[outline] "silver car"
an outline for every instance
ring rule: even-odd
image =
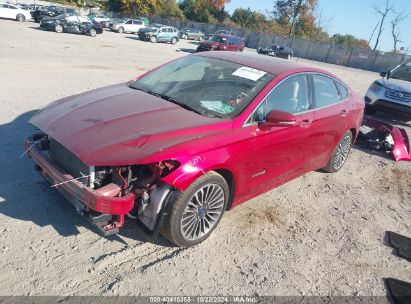
[[[398,111],[402,113],[411,115],[411,62],[409,63],[400,65],[393,69],[392,71],[379,73],[384,78],[379,79],[372,83],[367,92],[365,97],[366,111],[367,114],[372,114],[378,110],[389,109]]]
[[[113,31],[120,33],[138,33],[139,29],[146,27],[143,20],[129,19],[125,19],[120,21],[119,21],[110,25],[110,30]]]

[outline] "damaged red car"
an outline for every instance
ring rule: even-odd
[[[321,168],[329,172],[336,172],[343,166],[361,125],[364,108],[363,98],[349,88],[345,83],[326,71],[269,57],[234,52],[204,52],[183,57],[163,65],[125,84],[113,85],[62,99],[47,106],[32,117],[30,123],[40,130],[25,140],[26,152],[35,163],[35,168],[92,223],[106,235],[117,232],[127,219],[138,223],[139,232],[154,238],[160,233],[177,246],[187,247],[199,243],[209,236],[222,218],[224,211],[305,173]]]

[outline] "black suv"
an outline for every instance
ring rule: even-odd
[[[260,47],[256,50],[259,54],[263,54],[275,57],[278,57],[287,59],[291,59],[293,56],[293,50],[286,46],[272,45],[270,46],[264,47]]]
[[[43,18],[48,17],[55,17],[62,14],[69,14],[76,13],[75,9],[71,8],[64,7],[58,6],[49,6],[49,7],[37,9],[32,14],[32,16],[35,22],[40,22]]]
[[[97,34],[103,33],[103,29],[101,25],[96,22],[92,22],[88,17],[75,14],[64,14],[56,17],[43,18],[40,23],[40,27],[47,30],[51,30],[60,33],[64,32],[80,34],[85,34],[93,37]]]

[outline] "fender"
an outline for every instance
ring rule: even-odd
[[[230,171],[235,179],[235,168],[230,167],[229,162],[230,155],[229,151],[225,146],[219,149],[206,152],[199,154],[177,159],[180,163],[180,166],[170,174],[162,179],[163,181],[176,188],[183,191],[187,189],[195,180],[207,172],[217,169],[224,169]]]

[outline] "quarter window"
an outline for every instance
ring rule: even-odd
[[[304,74],[300,74],[288,78],[275,87],[266,97],[267,101],[267,113],[275,109],[280,110],[291,113],[297,113],[307,111],[309,108],[309,102],[308,85],[307,76]]]
[[[336,84],[339,92],[340,98],[340,100],[344,100],[347,99],[349,94],[348,91],[340,82],[336,81],[335,82]]]
[[[314,74],[313,77],[315,96],[315,102],[316,108],[324,107],[330,105],[334,104],[340,101],[341,99],[338,91],[334,81],[332,78],[322,75]]]

